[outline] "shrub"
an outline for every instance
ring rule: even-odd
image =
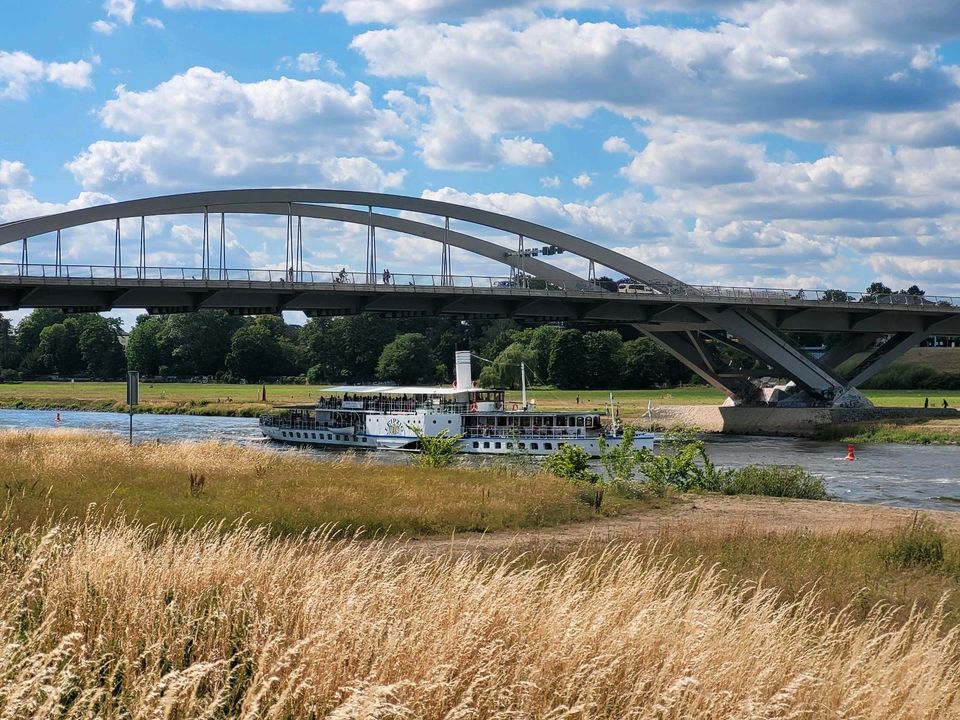
[[[434,436],[427,435],[419,427],[409,424],[407,426],[414,432],[418,439],[420,447],[420,452],[416,459],[416,464],[422,467],[446,467],[452,464],[459,451],[458,443],[465,436],[461,434],[450,436],[446,429]]]
[[[798,466],[762,465],[751,465],[739,469],[725,478],[718,490],[728,495],[746,494],[821,500],[829,499],[823,477],[813,474]]]
[[[893,536],[883,554],[884,560],[888,565],[902,569],[914,567],[925,567],[938,568],[944,564],[944,535],[929,519],[920,519],[916,514],[912,522]]]
[[[584,482],[592,484],[596,484],[600,479],[599,475],[589,470],[590,455],[580,447],[564,444],[558,451],[546,457],[543,462],[543,467],[549,472],[560,478],[578,482]]]

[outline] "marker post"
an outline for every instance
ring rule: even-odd
[[[127,403],[129,407],[129,443],[133,445],[133,423],[134,407],[139,403],[139,372],[135,371],[129,371],[127,378]]]

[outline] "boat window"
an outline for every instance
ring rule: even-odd
[[[472,444],[473,448],[479,448],[479,443],[478,441],[474,441]]]
[[[531,446],[531,449],[535,450],[539,449],[538,443],[531,443],[530,448]]]
[[[316,433],[311,433],[311,438],[315,440],[317,439]]]
[[[507,449],[512,449],[513,447],[513,443],[508,441],[506,445]]]
[[[490,444],[488,441],[483,444],[484,449],[488,449],[490,448]]]
[[[552,443],[544,443],[544,449],[548,450],[552,450]]]
[[[288,436],[287,435],[286,431],[282,431],[282,436],[284,437]]]
[[[366,443],[367,442],[367,438],[365,437],[363,437],[362,440],[363,443]]]
[[[501,449],[502,444],[500,443],[502,442],[496,442],[495,445],[495,449]]]
[[[586,427],[593,427],[593,418],[592,416],[586,418]]]
[[[540,426],[541,422],[541,418],[539,417],[534,417],[533,416],[532,421],[533,426]]]
[[[567,417],[565,416],[561,416],[556,418],[556,422],[557,426],[559,426],[563,427],[567,426]]]
[[[298,438],[302,437],[301,436],[300,432],[296,432],[296,437]]]
[[[583,427],[584,425],[584,417],[580,416],[576,418],[576,426],[579,427]]]
[[[520,442],[519,444],[518,442],[519,449],[526,449],[526,445],[524,442]]]
[[[437,422],[434,418],[434,420],[432,420],[432,424],[437,424]]]
[[[334,439],[333,438],[332,434],[327,433],[327,439],[330,440]]]

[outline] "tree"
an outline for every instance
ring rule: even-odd
[[[593,389],[611,389],[619,386],[624,364],[623,359],[623,340],[618,332],[610,330],[594,332],[589,332],[583,335],[583,344],[585,351],[585,361],[582,374],[582,387]]]
[[[433,364],[429,346],[424,335],[417,333],[406,333],[398,336],[383,349],[377,364],[377,377],[400,384],[412,384],[422,381],[427,374],[433,371]]]
[[[568,389],[582,387],[583,370],[587,355],[582,335],[578,330],[571,329],[561,332],[556,338],[550,355],[549,368],[550,381],[559,388]]]
[[[681,380],[689,371],[684,374],[682,364],[660,348],[654,341],[646,337],[642,337],[624,343],[623,352],[624,361],[623,380],[623,387],[634,389],[643,389],[656,387],[657,385],[672,384],[676,382],[675,377],[679,374]],[[680,366],[680,372],[674,367],[674,363]]]
[[[520,342],[515,342],[507,347],[495,358],[494,362],[485,366],[479,375],[478,382],[481,387],[496,387],[512,389],[518,389],[521,385],[521,374],[520,363],[523,362],[529,369],[535,361],[535,355]],[[527,380],[529,384],[532,380],[528,368]]]
[[[823,301],[832,302],[847,302],[851,300],[850,296],[845,291],[837,289],[830,289],[823,292],[821,298]]]
[[[72,331],[76,326],[71,327],[66,321],[47,326],[40,333],[37,349],[40,360],[40,366],[50,372],[63,375],[75,374],[81,367],[82,358],[80,353],[77,335]]]
[[[169,359],[171,373],[177,375],[213,375],[225,368],[226,356],[231,349],[232,336],[236,330],[244,324],[244,320],[220,310],[201,310],[197,312],[173,315],[168,318],[159,337],[161,350]]]
[[[226,367],[235,377],[242,378],[249,382],[254,382],[266,376],[274,375],[277,363],[282,360],[279,343],[267,327],[254,323],[240,328],[234,334],[231,341],[231,348],[225,360]]]
[[[865,294],[873,296],[880,295],[892,294],[892,290],[881,282],[879,281],[874,281],[866,289]]]
[[[549,375],[549,361],[554,342],[563,329],[553,325],[544,325],[528,331],[526,344],[533,356],[533,365],[534,372],[538,379],[544,382]]]
[[[20,350],[16,341],[11,321],[7,318],[0,316],[0,370],[14,370],[20,366]]]
[[[115,378],[121,376],[126,365],[124,351],[119,341],[120,323],[119,319],[108,319],[98,315],[89,315],[84,320],[77,318],[78,334],[78,341],[82,363],[88,375],[99,378]]]
[[[915,284],[906,289],[906,294],[917,296],[921,296],[921,297],[925,295],[925,291],[921,289]]]
[[[16,328],[16,340],[21,359],[20,368],[23,374],[29,376],[49,370],[42,357],[39,347],[41,333],[45,328],[63,322],[67,315],[61,310],[52,308],[38,308],[22,319]]]
[[[160,337],[163,331],[165,322],[164,318],[141,315],[137,320],[137,324],[130,332],[125,350],[128,367],[147,376],[155,376],[160,374],[160,368],[170,363],[162,349]]]
[[[304,355],[304,363],[310,366],[314,377],[333,382],[354,382],[372,379],[377,372],[378,362],[385,347],[396,336],[396,322],[365,313],[356,316],[333,318],[316,318],[307,323],[301,331],[298,342]]]

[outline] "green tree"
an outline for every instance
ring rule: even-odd
[[[569,389],[583,387],[583,370],[586,360],[586,349],[584,345],[583,336],[578,330],[570,329],[562,332],[556,337],[551,352],[549,364],[549,380],[560,389]]]
[[[220,310],[201,310],[197,312],[173,315],[168,318],[159,337],[162,352],[169,358],[170,373],[183,376],[196,375],[213,375],[225,368],[226,355],[230,352],[233,333],[244,324],[244,320]]]
[[[76,328],[75,323],[72,328],[66,321],[45,327],[40,333],[37,349],[40,360],[40,366],[50,372],[62,375],[68,375],[75,374],[81,367],[82,358],[80,353],[77,334],[72,331]]]
[[[623,349],[624,369],[622,377],[624,387],[632,389],[645,389],[663,385],[673,385],[678,374],[681,378],[685,375],[682,364],[663,350],[650,338],[642,337],[624,343]]]
[[[422,381],[428,371],[432,373],[433,367],[430,350],[425,337],[418,333],[406,333],[398,336],[383,349],[377,365],[377,374],[380,378],[400,384],[412,384]]]
[[[161,366],[169,366],[169,361],[161,346],[161,335],[164,329],[165,319],[161,317],[155,317],[147,315],[142,315],[137,318],[137,323],[130,333],[125,350],[127,362],[130,369],[139,371],[142,375],[153,376],[159,375]]]
[[[583,387],[593,389],[610,389],[619,387],[624,365],[623,340],[618,332],[609,330],[594,332],[589,332],[583,335],[583,344],[585,351],[585,361],[582,374]]]
[[[396,322],[365,313],[355,316],[332,318],[316,318],[307,323],[300,332],[298,343],[304,357],[303,362],[311,368],[311,374],[316,378],[331,382],[354,382],[373,379],[377,372],[378,361],[386,345],[393,340],[396,334]]]
[[[21,372],[26,376],[30,376],[50,370],[45,363],[39,348],[41,332],[47,327],[63,322],[67,315],[61,310],[53,308],[38,308],[22,319],[16,329],[16,342],[20,352],[21,361],[20,366]]]
[[[821,298],[823,301],[834,302],[848,302],[851,298],[845,291],[838,289],[830,289],[822,292]]]
[[[227,369],[236,377],[252,382],[259,380],[263,377],[275,375],[276,365],[282,360],[279,342],[264,325],[253,323],[237,329],[232,338],[230,351],[225,360]]]
[[[892,294],[892,290],[880,281],[873,281],[866,289],[865,294],[871,296]]]
[[[7,318],[0,316],[0,370],[16,370],[20,365],[21,354],[16,340],[11,321]]]
[[[119,319],[110,319],[97,315],[90,315],[83,319],[77,319],[79,348],[83,367],[89,376],[99,378],[115,378],[121,376],[126,365],[123,347],[119,341],[120,323]]]
[[[479,385],[483,387],[498,387],[512,389],[518,389],[521,384],[521,374],[520,363],[523,362],[527,367],[527,382],[531,384],[533,380],[530,369],[536,361],[535,354],[520,342],[514,342],[502,351],[495,359],[493,363],[484,366],[478,378]]]
[[[545,382],[549,375],[549,361],[554,342],[563,330],[555,325],[544,325],[530,330],[525,342],[533,357],[532,367],[535,375],[539,380]]]

